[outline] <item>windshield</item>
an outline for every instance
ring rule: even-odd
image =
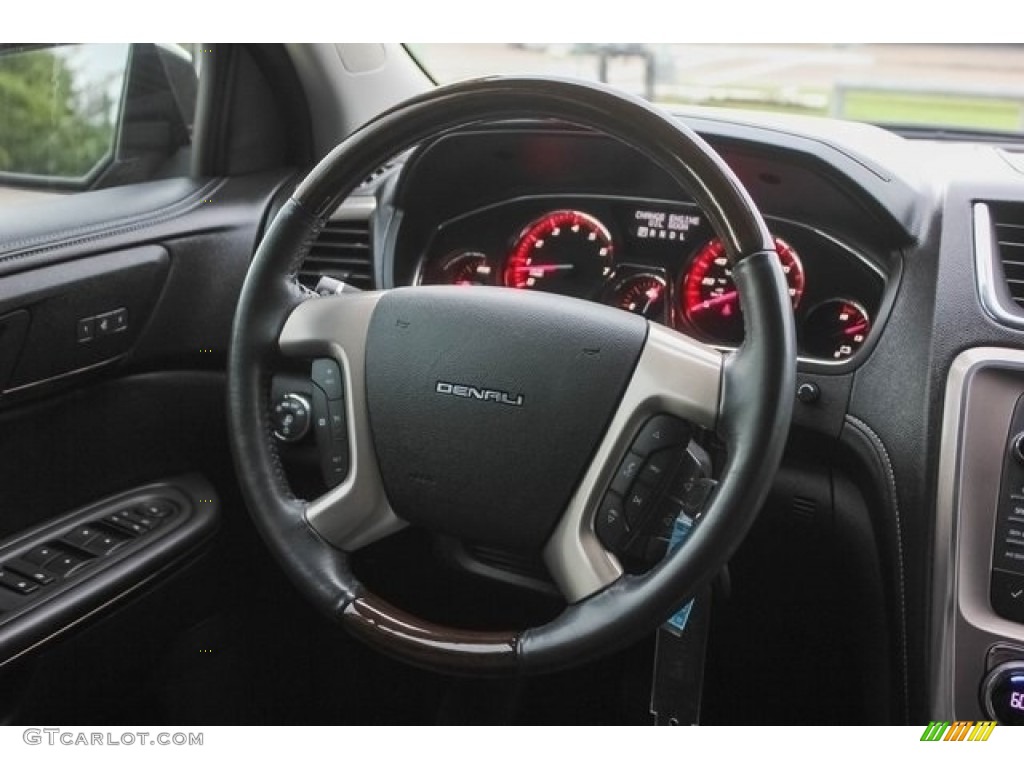
[[[946,129],[1020,134],[1024,127],[1024,84],[1019,81],[1024,67],[1024,44],[799,44],[618,44],[412,44],[410,49],[428,73],[439,83],[489,74],[532,74],[559,75],[598,80],[666,105],[695,105],[765,110],[806,115],[838,117],[906,129]]]

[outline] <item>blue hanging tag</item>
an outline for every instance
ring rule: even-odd
[[[673,552],[685,542],[691,533],[695,522],[684,514],[680,514],[675,520],[668,548],[669,553]],[[690,616],[693,605],[692,599],[669,618],[665,625],[667,629],[677,634],[681,634],[685,628]]]

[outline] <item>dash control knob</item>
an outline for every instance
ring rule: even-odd
[[[1024,432],[1021,432],[1014,437],[1012,443],[1012,451],[1015,459],[1020,463],[1024,464]]]
[[[310,403],[304,396],[294,393],[288,393],[279,399],[271,409],[271,419],[274,435],[277,439],[287,443],[294,443],[299,441],[309,432],[312,420]]]
[[[981,685],[981,702],[988,717],[996,720],[1002,725],[1024,725],[1024,661],[1010,661],[998,665],[987,674]]]

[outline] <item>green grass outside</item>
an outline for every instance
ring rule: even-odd
[[[853,120],[880,123],[894,123],[932,125],[1005,131],[1021,131],[1021,105],[1015,102],[978,98],[944,97],[939,96],[851,91],[847,96],[844,117]]]
[[[1024,129],[1022,109],[1024,105],[1016,102],[982,98],[944,97],[938,95],[906,94],[873,91],[848,91],[843,117],[847,119],[882,124],[905,124],[1016,132]],[[727,99],[707,101],[708,105],[818,116],[829,116],[829,109],[804,106],[797,103],[776,101],[767,94],[763,100],[752,99],[748,100]]]

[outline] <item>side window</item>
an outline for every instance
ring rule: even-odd
[[[169,44],[84,44],[80,45],[6,46],[0,48],[0,203],[41,194],[67,193],[188,174],[198,80],[194,46]]]

